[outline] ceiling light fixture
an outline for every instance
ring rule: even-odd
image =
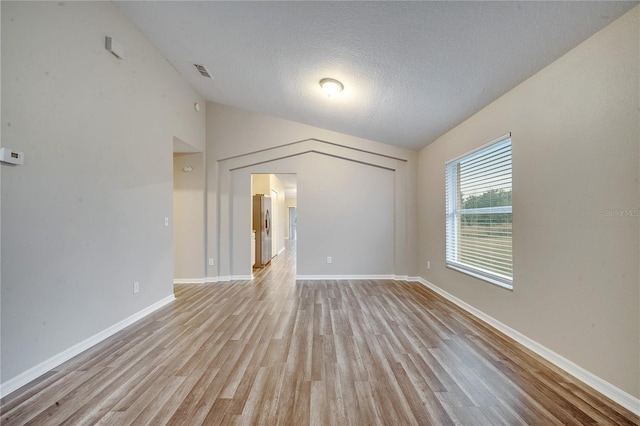
[[[340,81],[330,78],[325,78],[320,81],[320,85],[325,93],[329,96],[335,95],[343,91],[344,87]]]

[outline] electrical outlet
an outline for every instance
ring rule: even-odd
[[[214,260],[213,258],[209,258],[208,260],[208,264],[209,266],[213,266],[214,264]]]
[[[427,261],[427,269],[430,269],[430,261]]]
[[[138,281],[137,281],[133,283],[133,293],[139,293],[140,289],[140,286]]]
[[[164,217],[164,226],[167,227],[169,226],[169,217]]]
[[[331,264],[332,262],[332,257],[328,256],[327,259],[327,264]]]

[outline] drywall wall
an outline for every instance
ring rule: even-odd
[[[640,379],[639,210],[639,58],[639,12],[636,8],[419,152],[420,275],[446,291],[559,354],[633,396],[640,397]],[[510,291],[445,268],[445,162],[508,132],[512,133],[513,169],[513,228],[514,290]],[[431,269],[426,269],[426,260],[431,261]]]
[[[252,174],[252,190],[251,195],[259,194],[263,194],[270,197],[270,189],[271,191],[270,182],[270,174]]]
[[[183,153],[174,153],[173,168],[173,224],[174,246],[174,282],[188,282],[192,283],[203,282],[205,274],[204,231],[205,226],[204,193],[205,174],[204,169],[204,153],[189,154]]]
[[[297,173],[299,217],[298,227],[297,274],[303,276],[326,275],[393,275],[394,172],[388,170],[310,152],[294,159],[288,158],[233,171],[231,175],[233,220],[231,224],[235,238],[233,242],[232,270],[245,274],[250,260],[249,239],[244,237],[250,224],[247,216],[239,213],[249,208],[250,201],[246,195],[249,190],[251,172],[270,170],[280,173],[285,171]],[[283,224],[277,232],[284,243]],[[285,211],[283,198],[279,201],[280,211]],[[327,265],[326,256],[332,256],[332,263]]]
[[[1,54],[2,58],[2,144],[25,152],[25,166],[2,168],[2,285],[1,294],[2,384],[140,311],[172,295],[173,265],[173,228],[164,226],[165,216],[172,222],[172,148],[174,136],[193,145],[203,145],[205,115],[194,111],[193,102],[203,102],[147,40],[130,23],[111,2],[2,2]],[[105,51],[105,34],[113,37],[127,50],[123,61]],[[133,295],[133,281],[140,282],[140,292]]]
[[[236,222],[249,220],[242,214],[250,188],[250,173],[298,173],[298,275],[415,275],[417,271],[416,209],[415,204],[417,163],[416,152],[209,102],[207,107],[208,223],[217,225],[208,227],[208,250],[216,255],[216,264],[208,269],[208,277],[246,276],[249,272],[249,239],[244,237],[246,231],[236,231]],[[381,217],[387,217],[388,207],[392,210],[390,222],[377,222],[376,214],[361,211],[355,204],[367,200],[364,205],[381,207]],[[315,203],[333,205],[332,222],[321,221],[313,212]],[[326,264],[326,257],[340,251],[329,246],[350,248],[350,253],[339,254],[339,264]],[[342,229],[345,223],[356,224],[357,233],[336,233],[334,229]],[[365,233],[374,233],[382,227],[383,242],[373,243]],[[329,190],[339,192],[339,184],[344,184],[347,190],[339,196]],[[372,177],[372,184],[357,180],[362,176]],[[360,183],[360,189],[350,185],[349,180]],[[313,159],[324,167],[321,173]],[[306,196],[300,195],[305,186],[308,190]],[[249,229],[248,222],[237,230]],[[374,183],[382,185],[379,194]],[[390,238],[388,252],[385,238]],[[302,239],[305,234],[309,238],[306,243]]]
[[[273,207],[274,219],[274,247],[276,248],[273,252],[274,257],[285,249],[285,243],[284,239],[285,235],[285,218],[286,214],[285,201],[285,189],[278,177],[270,173],[269,177],[271,193],[273,196],[274,190],[277,195],[272,201],[274,208]]]

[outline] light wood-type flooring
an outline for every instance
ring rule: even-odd
[[[2,400],[1,425],[167,425],[261,424],[266,425],[444,425],[448,424],[477,425],[640,424],[640,419],[497,332],[489,328],[418,283],[387,281],[295,281],[295,256],[292,248],[280,255],[253,280],[203,285],[176,285],[176,301],[85,352]]]

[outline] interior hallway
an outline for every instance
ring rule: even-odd
[[[254,280],[200,285],[175,285],[177,301],[94,347],[2,400],[2,425],[110,424],[114,425],[171,424],[359,425],[370,424],[461,424],[465,425],[532,424],[638,424],[640,419],[469,316],[418,283],[386,281],[295,281],[295,244],[294,240],[268,267],[256,272]]]

